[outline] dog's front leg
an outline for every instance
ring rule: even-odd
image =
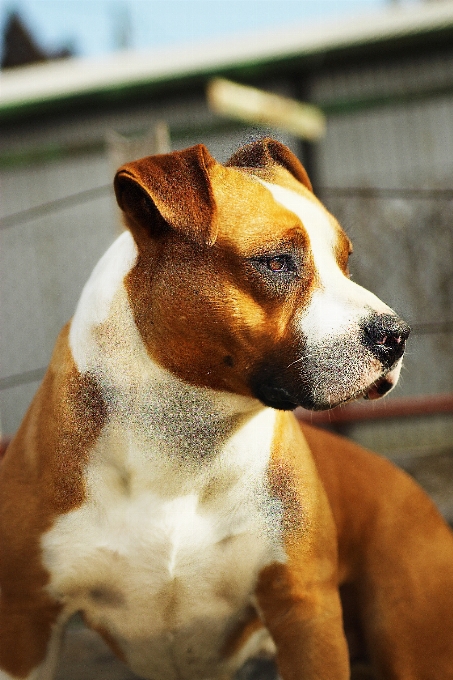
[[[341,605],[336,584],[331,582],[323,583],[310,581],[303,573],[294,573],[289,564],[275,564],[268,567],[262,572],[257,593],[259,604],[264,621],[277,647],[277,662],[282,680],[349,680],[350,674],[347,645],[343,630]]]
[[[4,603],[0,608],[0,680],[52,680],[56,672],[64,628],[63,620],[55,620],[55,607],[40,608],[8,606]]]
[[[269,565],[261,572],[257,587],[257,597],[263,619],[277,647],[277,660],[283,680],[349,680],[348,648],[343,629],[342,614],[338,585],[338,552],[336,531],[330,506],[306,441],[293,415],[283,411],[278,416],[278,429],[282,434],[277,438],[269,471],[270,490],[282,512],[278,522],[285,558]]]

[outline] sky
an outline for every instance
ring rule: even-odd
[[[282,27],[299,23],[310,23],[367,13],[398,1],[396,0],[0,0],[0,24],[2,28],[9,11],[17,10],[41,46],[51,51],[70,46],[78,56],[96,56],[103,55],[125,46],[138,49],[195,42],[228,35],[249,33],[255,30]],[[399,0],[406,3],[412,0]]]

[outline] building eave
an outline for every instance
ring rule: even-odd
[[[303,24],[290,28],[258,33],[194,45],[190,45],[141,51],[124,51],[102,58],[76,58],[23,67],[5,71],[0,74],[0,121],[64,109],[145,97],[156,93],[200,86],[212,75],[222,75],[243,80],[259,76],[271,70],[276,73],[281,69],[289,67],[309,69],[312,65],[376,50],[390,49],[406,44],[415,45],[421,40],[439,44],[439,39],[453,37],[453,2],[445,0],[440,2],[389,8],[383,11],[362,15],[356,18],[321,24]]]

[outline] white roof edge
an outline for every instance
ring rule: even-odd
[[[126,51],[100,58],[76,58],[22,67],[0,72],[0,109],[84,94],[143,83],[151,83],[208,71],[298,55],[302,56],[333,49],[393,38],[418,32],[434,30],[453,25],[453,2],[449,0],[440,0],[436,2],[389,8],[382,11],[370,13],[354,18],[314,24],[304,24],[288,28],[245,35],[193,45],[170,47],[141,51]]]

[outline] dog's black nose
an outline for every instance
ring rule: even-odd
[[[397,360],[401,358],[405,350],[405,344],[410,332],[410,327],[403,321],[395,315],[387,314],[381,314],[368,317],[362,326],[363,334],[362,340],[365,345],[382,364],[384,368],[391,368]]]

